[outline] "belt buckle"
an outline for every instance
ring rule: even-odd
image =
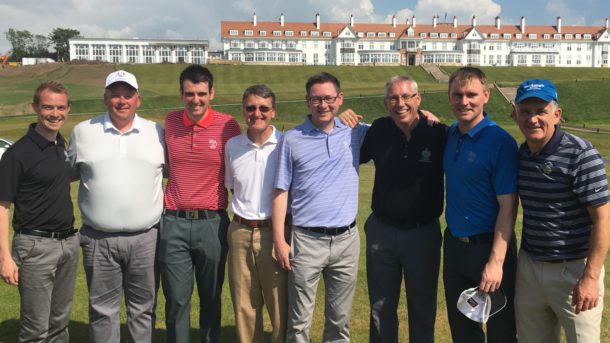
[[[463,242],[464,243],[470,243],[470,238],[467,236],[463,237],[457,237],[459,241]]]
[[[186,219],[195,220],[199,219],[199,211],[197,210],[184,210]]]

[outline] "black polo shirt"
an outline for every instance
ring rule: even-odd
[[[70,180],[71,170],[65,147],[65,140],[59,133],[57,137],[57,143],[48,141],[34,130],[35,124],[31,124],[26,135],[20,139],[4,153],[0,162],[0,200],[14,203],[13,228],[17,231],[24,229],[32,229],[48,231],[66,230],[73,227],[74,222],[73,207],[70,194]]]
[[[395,124],[391,117],[386,117],[375,120],[367,133],[361,149],[360,163],[365,163],[372,159],[375,165],[375,177],[371,208],[378,217],[387,223],[405,229],[415,227],[419,224],[425,224],[439,217],[443,210],[444,183],[443,166],[443,154],[447,136],[447,126],[440,124],[431,127],[426,124],[426,119],[420,114],[419,122],[412,132],[411,140],[407,141],[405,135]]]

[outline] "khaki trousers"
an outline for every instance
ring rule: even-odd
[[[560,342],[560,328],[563,327],[568,343],[600,343],[600,330],[603,308],[604,280],[604,272],[603,267],[599,280],[599,301],[596,308],[575,314],[571,296],[572,289],[582,274],[586,263],[585,259],[576,260],[562,263],[554,263],[535,261],[522,249],[519,254],[517,273],[515,302],[517,331],[520,343],[551,343]]]
[[[287,272],[280,267],[273,254],[273,236],[271,227],[252,228],[232,221],[229,226],[227,239],[229,247],[228,259],[229,277],[229,283],[235,315],[237,336],[240,343],[263,342],[263,307],[266,307],[272,325],[271,342],[284,342],[285,337],[287,310]]]

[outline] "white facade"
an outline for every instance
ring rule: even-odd
[[[171,40],[149,39],[118,39],[96,38],[74,38],[69,40],[70,56],[70,60],[102,61],[112,63],[135,63],[140,64],[163,63],[181,63],[206,64],[208,59],[208,49],[209,45],[208,41],[194,40]]]
[[[255,13],[251,21],[221,21],[221,36],[225,59],[247,63],[272,64],[337,65],[417,65],[425,63],[448,65],[515,66],[603,67],[609,67],[610,35],[607,18],[601,26],[563,26],[559,17],[554,25],[525,25],[525,17],[517,24],[502,25],[500,18],[496,17],[494,25],[478,25],[475,16],[468,25],[458,25],[455,16],[452,22],[440,23],[437,16],[433,17],[431,24],[419,24],[415,17],[399,25],[394,17],[390,24],[357,24],[352,15],[347,23],[322,23],[318,13],[312,23],[297,23],[285,22],[283,14],[278,22],[258,22]]]

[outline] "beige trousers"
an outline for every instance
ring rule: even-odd
[[[238,341],[242,343],[263,342],[263,307],[266,307],[272,326],[271,341],[279,343],[285,340],[287,308],[287,274],[285,270],[281,269],[273,254],[273,236],[271,227],[252,228],[232,221],[228,230],[228,241],[229,249],[228,256],[229,282],[235,315],[236,327]]]

